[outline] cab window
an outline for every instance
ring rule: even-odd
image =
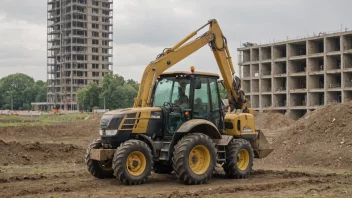
[[[193,117],[198,118],[202,118],[206,119],[210,112],[209,92],[208,81],[208,79],[206,78],[199,78],[199,79],[201,82],[201,88],[199,89],[195,89],[194,92],[193,111],[194,112]]]

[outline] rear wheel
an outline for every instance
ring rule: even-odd
[[[211,139],[207,135],[199,133],[195,133],[184,136],[178,143],[175,148],[173,159],[173,168],[177,176],[180,181],[186,184],[199,184],[206,183],[211,177],[216,164],[216,149]]]
[[[229,178],[246,178],[250,173],[252,171],[254,154],[251,145],[247,140],[241,139],[235,139],[228,145],[227,150],[226,156],[227,156],[225,164],[223,166],[224,170],[226,174]]]
[[[146,143],[139,140],[129,140],[122,144],[117,149],[114,155],[113,163],[113,167],[114,175],[123,183],[129,185],[136,185],[144,183],[150,175],[153,165],[153,161],[151,151]]]
[[[90,153],[91,149],[98,149],[102,148],[101,140],[100,139],[96,139],[90,144],[86,152],[85,159],[86,164],[89,172],[95,177],[100,179],[105,178],[111,178],[113,177],[112,162],[111,160],[103,161],[99,161],[90,159]]]

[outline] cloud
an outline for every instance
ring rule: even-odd
[[[229,47],[233,58],[234,64],[237,65],[237,49],[244,42],[264,43],[286,39],[326,31],[338,30],[342,27],[352,27],[350,7],[352,6],[352,2],[348,0],[342,0],[333,2],[328,0],[312,0],[308,1],[298,0],[252,0],[242,1],[220,0],[215,1],[207,0],[120,0],[114,2],[114,72],[139,81],[146,65],[156,57],[164,48],[172,46],[212,18],[217,18],[224,34],[227,38]],[[2,0],[0,10],[0,78],[11,73],[23,72],[37,79],[46,80],[46,49],[47,33],[46,29],[47,5],[47,0],[16,1],[10,0]],[[219,72],[211,50],[206,46],[169,70],[188,70],[191,65],[195,66],[197,71]]]

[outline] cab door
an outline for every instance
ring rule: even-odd
[[[194,89],[193,112],[193,119],[205,119],[211,122],[216,126],[217,126],[219,130],[223,129],[223,125],[221,113],[222,109],[221,110],[220,98],[217,83],[217,79],[213,78],[199,77],[196,79],[201,81],[201,87],[198,89]]]
[[[218,88],[218,84],[217,79],[213,78],[209,78],[208,81],[209,79],[210,98],[211,111],[208,120],[211,121],[215,126],[219,127],[218,128],[220,132],[224,127],[223,126],[223,122],[222,111],[220,94]]]

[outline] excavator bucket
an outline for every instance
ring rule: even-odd
[[[274,150],[269,143],[264,134],[262,131],[258,130],[258,134],[256,139],[254,140],[254,144],[252,145],[255,153],[255,157],[260,159],[263,158],[267,157],[270,153]]]

